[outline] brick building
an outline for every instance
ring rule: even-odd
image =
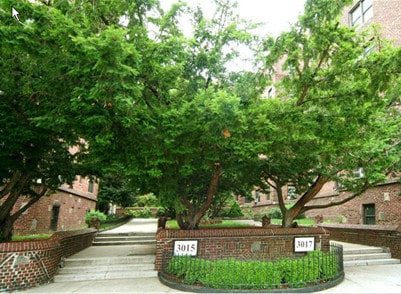
[[[14,224],[13,235],[20,235],[38,233],[46,233],[56,231],[61,231],[79,229],[85,227],[85,217],[87,210],[95,209],[96,205],[99,185],[96,181],[91,181],[87,178],[77,176],[77,180],[73,184],[71,188],[69,185],[64,184],[52,195],[43,197],[20,216]],[[21,207],[27,203],[27,198],[20,198],[15,207]]]
[[[401,222],[401,184],[398,178],[391,178],[386,182],[366,191],[360,196],[342,205],[332,207],[324,209],[312,210],[306,213],[306,217],[313,217],[319,214],[323,215],[324,219],[329,219],[336,222],[341,222],[353,224],[366,224],[399,225]],[[345,9],[341,20],[343,24],[356,27],[356,29],[361,30],[366,29],[371,23],[379,24],[381,28],[380,32],[383,38],[390,40],[397,46],[401,45],[401,0],[355,0],[352,5]],[[241,205],[251,207],[254,213],[257,213],[268,210],[278,205],[278,200],[277,195],[273,189],[269,193],[265,194],[256,190],[252,192],[254,200],[247,202],[242,196],[238,200]],[[350,195],[348,191],[340,190],[335,183],[327,183],[320,192],[308,205],[317,205],[340,201]],[[284,196],[288,203],[294,202],[297,196],[293,187],[288,186]]]
[[[380,32],[385,39],[394,41],[394,44],[398,46],[401,45],[401,1],[397,0],[354,0],[352,5],[346,8],[344,11],[342,19],[342,23],[350,26],[354,26],[361,30],[366,28],[371,24],[379,24],[382,28]]]

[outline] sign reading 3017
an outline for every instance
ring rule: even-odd
[[[315,238],[313,237],[295,237],[294,240],[294,252],[306,252],[315,250]]]
[[[193,256],[197,256],[198,246],[198,241],[196,240],[176,240],[174,243],[174,256],[181,256],[186,255]]]

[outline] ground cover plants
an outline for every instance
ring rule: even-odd
[[[339,273],[338,259],[334,253],[327,252],[313,251],[303,257],[295,259],[284,259],[272,261],[260,261],[252,260],[246,261],[231,259],[213,261],[187,256],[174,256],[168,264],[167,273],[179,279],[181,283],[189,285],[196,285],[214,289],[247,289],[252,290],[291,288],[300,288],[319,284],[335,279]]]

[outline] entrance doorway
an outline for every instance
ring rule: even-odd
[[[60,209],[60,204],[56,203],[53,205],[51,219],[50,230],[55,231],[57,231],[58,221]]]
[[[364,204],[363,207],[363,222],[364,224],[373,225],[375,224],[375,204]]]

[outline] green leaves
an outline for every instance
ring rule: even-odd
[[[311,0],[306,2],[305,12],[296,25],[275,40],[267,39],[265,45],[268,52],[265,65],[277,76],[285,75],[275,86],[278,96],[276,101],[269,101],[265,103],[276,109],[269,113],[269,117],[277,132],[271,135],[272,144],[266,146],[263,174],[272,181],[280,193],[281,187],[289,183],[295,186],[301,196],[295,207],[300,211],[311,198],[313,187],[322,176],[329,180],[337,181],[344,187],[358,194],[375,184],[383,182],[389,173],[399,164],[399,160],[392,156],[399,153],[399,147],[395,144],[400,136],[399,110],[394,107],[395,91],[399,90],[399,49],[385,44],[374,29],[374,35],[368,32],[358,32],[340,23],[340,17],[345,5],[351,1],[317,1]],[[364,176],[355,178],[355,170],[363,168]],[[369,52],[367,48],[376,48]]]

